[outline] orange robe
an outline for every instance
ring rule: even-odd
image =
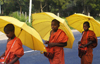
[[[10,53],[6,61],[6,63],[11,62],[15,58],[15,56],[19,57],[19,58],[24,55],[24,51],[22,46],[22,43],[20,39],[16,37],[12,40],[7,43],[7,50],[5,51],[5,55],[7,55],[9,53],[7,52],[11,46],[12,44],[15,41],[15,43],[12,48],[10,49]],[[14,64],[20,64],[19,60],[15,62]],[[15,40],[16,40],[16,41]]]
[[[87,41],[87,43],[90,41],[94,42],[88,46],[87,45],[87,50],[86,54],[82,55],[81,62],[81,64],[92,64],[93,55],[92,51],[93,53],[93,48],[97,46],[97,38],[94,32],[90,30],[88,30],[88,34],[85,30],[83,33],[83,35],[81,41],[81,45],[85,45]]]
[[[48,52],[52,53],[54,57],[51,59],[49,57],[49,60],[50,64],[65,64],[64,57],[64,52],[63,47],[59,47],[55,46],[56,47],[48,47],[50,46],[46,47],[47,51]],[[53,35],[52,32],[50,38],[49,43],[53,43],[51,42],[56,43],[64,43],[68,41],[68,38],[64,31],[63,31],[60,29],[58,29],[57,32],[56,31]]]

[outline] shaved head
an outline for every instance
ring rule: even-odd
[[[60,24],[60,22],[58,20],[54,19],[51,21],[57,23],[58,27]]]
[[[87,21],[82,24],[86,24],[90,29],[90,25],[88,21]]]
[[[14,31],[15,29],[13,24],[7,24],[4,28],[4,32],[7,31]]]

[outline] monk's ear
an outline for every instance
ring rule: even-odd
[[[14,31],[10,31],[13,33],[14,35]]]
[[[89,27],[90,29],[90,26]]]
[[[60,25],[57,26],[60,27]]]

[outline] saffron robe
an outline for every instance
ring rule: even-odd
[[[55,46],[56,47],[48,47],[50,46],[46,47],[47,51],[48,52],[53,54],[53,58],[51,59],[50,57],[49,60],[50,64],[65,64],[64,57],[64,52],[63,47],[59,47]],[[60,29],[58,29],[57,32],[53,33],[55,34],[51,33],[49,43],[64,43],[68,41],[68,38],[64,31],[63,31]]]
[[[22,56],[24,55],[24,51],[22,46],[22,43],[20,39],[16,37],[13,40],[11,40],[7,43],[7,50],[5,51],[5,55],[7,55],[8,54],[8,50],[10,51],[10,53],[6,61],[6,63],[8,63],[11,62],[15,57],[16,56],[20,58]],[[19,60],[17,61],[14,64],[21,64],[19,63]],[[15,43],[12,48],[11,47],[14,42],[15,41]],[[10,47],[11,49],[9,50]],[[16,41],[15,40],[16,40]]]
[[[97,45],[97,38],[94,32],[90,30],[82,32],[84,33],[81,40],[81,45],[86,45],[86,41],[88,43],[90,41],[94,42],[88,46],[87,45],[87,50],[86,54],[82,56],[81,60],[81,64],[92,64],[93,55],[92,51],[93,53],[93,47],[94,49]],[[88,34],[86,33],[89,32]],[[87,35],[88,35],[88,36],[87,37]]]

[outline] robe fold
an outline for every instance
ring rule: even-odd
[[[10,53],[6,61],[6,63],[8,63],[11,62],[15,58],[15,56],[19,57],[19,58],[24,55],[24,50],[23,49],[21,40],[18,38],[16,36],[13,40],[10,41],[7,43],[7,50],[5,51],[5,55],[7,55],[10,50]],[[19,63],[19,60],[15,62],[14,64],[21,64]],[[15,41],[15,43],[12,48],[11,47],[14,42]],[[9,48],[11,49],[9,50]],[[16,41],[15,40],[16,40]]]
[[[45,56],[49,58],[49,60],[50,64],[65,64],[64,57],[64,52],[63,47],[57,47],[59,46],[51,47],[48,46],[47,48],[46,46],[47,52],[48,53],[48,51],[50,56],[48,56],[48,54],[45,54]],[[63,31],[60,29],[58,29],[57,32],[53,33],[55,34],[51,33],[49,43],[64,43],[68,41],[68,38],[64,31]],[[51,56],[52,58],[50,58]],[[52,57],[52,56],[53,56],[54,57]]]

